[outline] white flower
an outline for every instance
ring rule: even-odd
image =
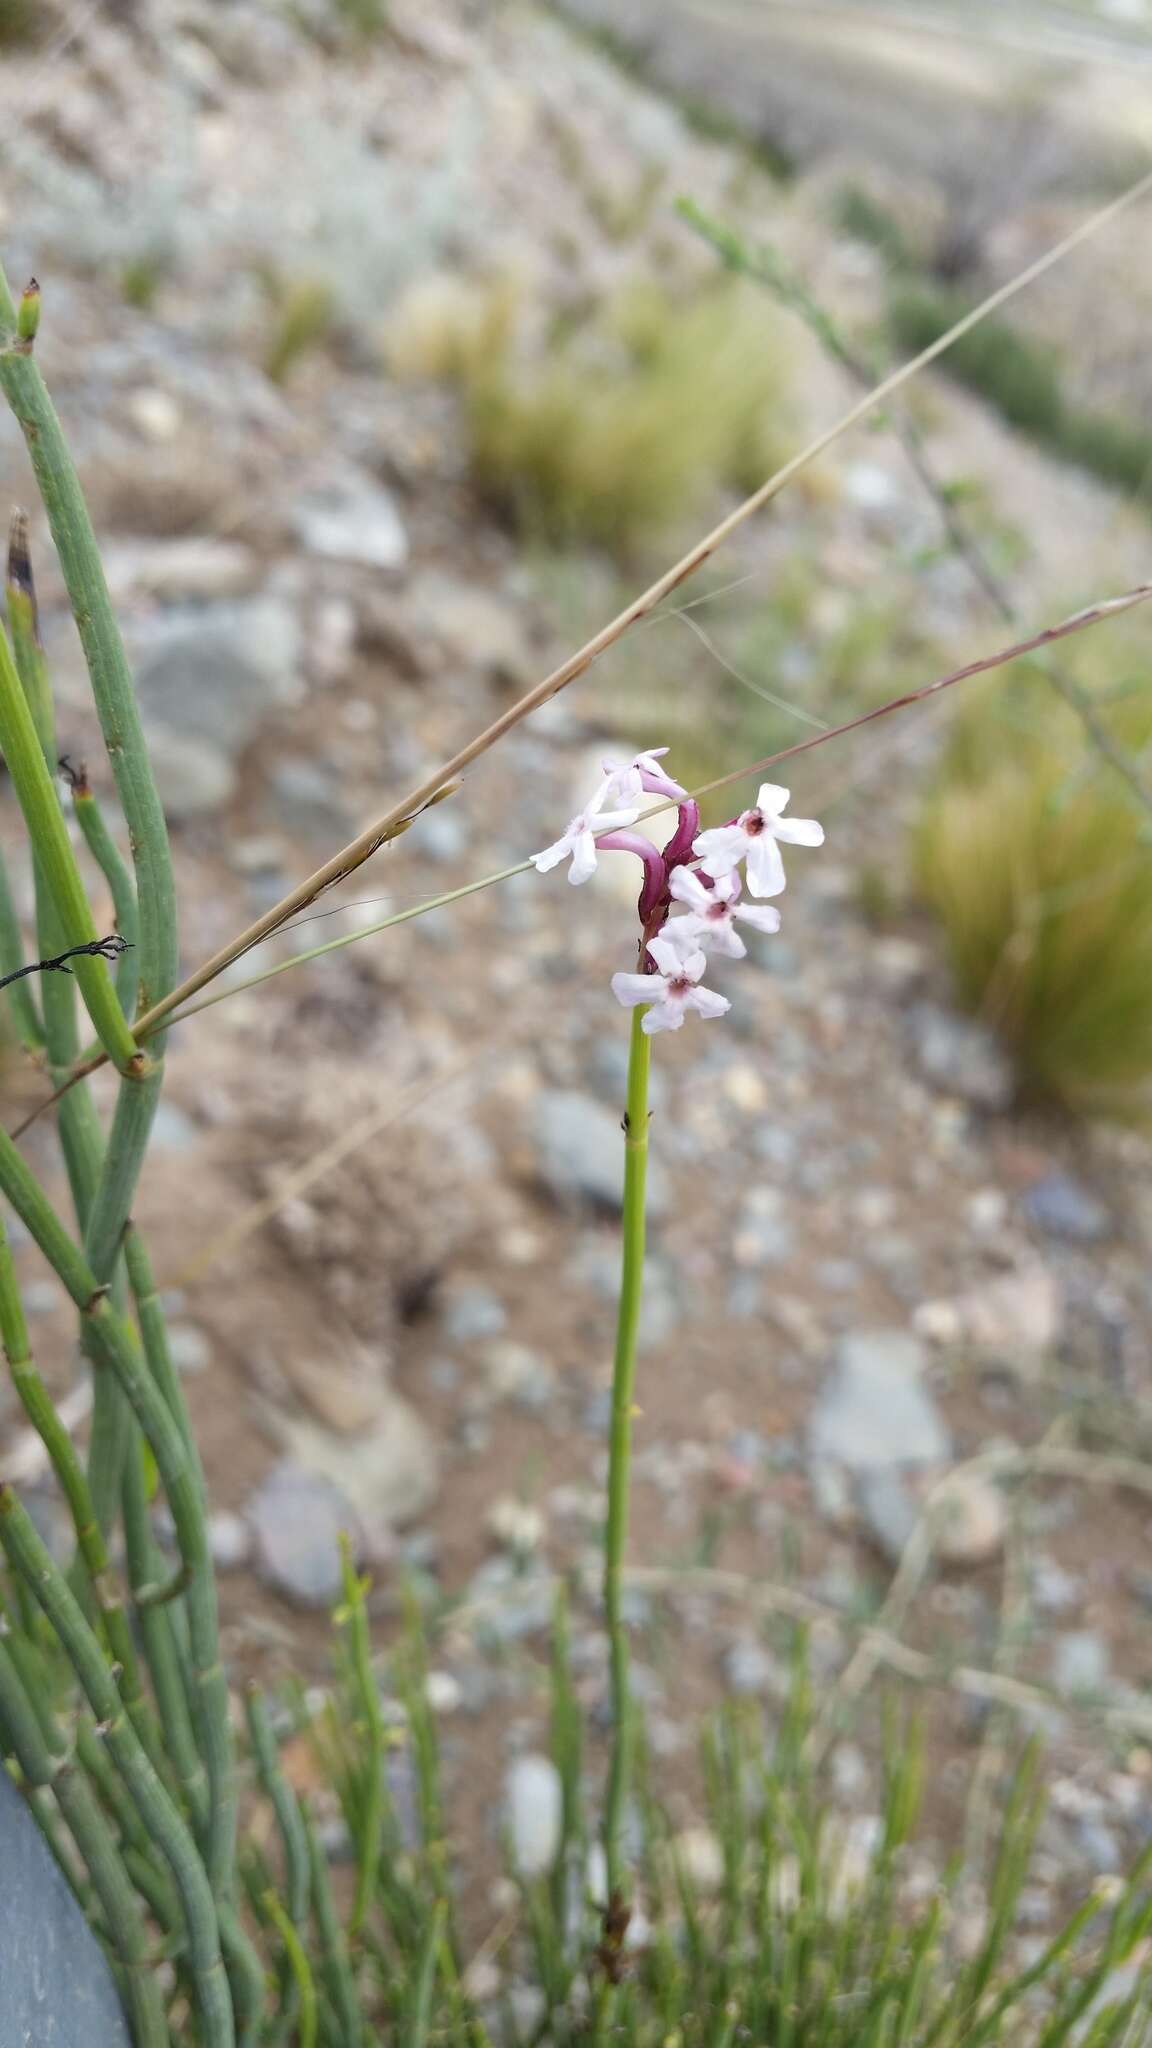
[[[665,935],[651,940],[648,950],[660,971],[654,975],[618,973],[612,977],[612,991],[623,1007],[652,1004],[643,1018],[641,1027],[646,1035],[681,1028],[690,1009],[707,1018],[722,1016],[731,1007],[728,999],[698,985],[707,965],[704,952],[697,950],[685,953]]]
[[[673,872],[669,885],[671,896],[687,907],[690,914],[665,927],[666,932],[675,934],[675,943],[686,946],[690,941],[734,958],[745,958],[747,949],[733,922],[737,919],[764,933],[774,933],[780,929],[780,913],[772,907],[743,906],[739,902],[741,887],[739,876],[734,872],[717,877],[713,890],[707,889],[696,873],[689,868],[679,867]]]
[[[645,793],[656,794],[679,798],[686,794],[682,786],[670,777],[659,765],[660,759],[670,751],[666,746],[640,752],[626,764],[603,763],[612,799],[629,803],[638,802]]]
[[[744,858],[750,892],[759,897],[774,896],[784,891],[786,877],[777,841],[816,847],[824,842],[824,830],[817,821],[808,819],[784,819],[781,814],[789,801],[790,791],[780,786],[766,783],[760,787],[756,806],[741,814],[734,824],[708,830],[696,837],[693,848],[709,874],[717,878],[731,873]]]
[[[612,783],[607,779],[580,813],[571,820],[565,833],[549,847],[530,857],[539,872],[546,872],[571,855],[569,882],[580,885],[590,878],[598,865],[595,835],[634,824],[638,815],[638,808],[605,811],[603,807],[612,791]]]

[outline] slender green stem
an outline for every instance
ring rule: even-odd
[[[125,1461],[122,1491],[124,1529],[129,1579],[135,1596],[139,1631],[154,1690],[166,1748],[198,1840],[205,1838],[208,1806],[206,1778],[191,1721],[179,1649],[172,1616],[165,1606],[139,1598],[162,1577],[161,1561],[149,1521],[141,1447],[137,1441]]]
[[[348,1934],[352,1941],[361,1933],[378,1887],[384,1816],[384,1728],[377,1681],[371,1666],[371,1649],[365,1603],[365,1587],[354,1568],[347,1539],[342,1539],[343,1620],[347,1636],[348,1660],[366,1733],[363,1796],[359,1804],[357,1850],[357,1877]]]
[[[621,1844],[629,1778],[632,1721],[627,1633],[622,1613],[622,1576],[628,1529],[630,1469],[637,1337],[642,1299],[646,1234],[645,1191],[648,1148],[648,1087],[651,1039],[642,1029],[646,1009],[636,1008],[632,1019],[625,1127],[625,1171],[622,1229],[622,1264],[613,1377],[607,1512],[604,1541],[604,1602],[610,1645],[613,1734],[604,1823],[604,1842],[609,1900],[624,1894]]]
[[[298,2048],[315,2048],[317,2037],[317,2004],[315,1984],[307,1955],[293,1922],[274,1892],[267,1892],[262,1902],[264,1910],[280,1935],[289,1963],[296,1990],[297,2032],[294,2038]]]
[[[0,1714],[7,1741],[30,1787],[51,1789],[87,1869],[123,1971],[136,2048],[167,2048],[169,2037],[160,1990],[149,1956],[148,1931],[136,1890],[126,1870],[105,1817],[85,1777],[67,1755],[59,1732],[51,1745],[46,1738],[4,1643],[0,1640]]]
[[[79,1553],[88,1575],[111,1656],[121,1672],[120,1691],[137,1733],[156,1762],[158,1751],[155,1720],[144,1697],[138,1663],[126,1615],[79,1456],[59,1417],[33,1359],[9,1242],[0,1225],[0,1338],[15,1389],[32,1425],[42,1440],[69,1507]]]
[[[234,1875],[236,1791],[226,1674],[220,1661],[215,1579],[208,1545],[203,1487],[197,1459],[189,1452],[187,1424],[175,1419],[164,1392],[154,1382],[131,1329],[116,1312],[81,1251],[70,1238],[12,1140],[0,1130],[0,1188],[30,1232],[80,1310],[85,1341],[100,1370],[111,1370],[127,1397],[154,1454],[173,1516],[181,1558],[189,1577],[187,1597],[195,1698],[194,1715],[210,1785],[210,1837],[208,1861],[213,1885],[222,1901],[230,1896]]]
[[[47,1549],[9,1487],[0,1487],[0,1539],[12,1568],[29,1585],[59,1639],[100,1726],[100,1734],[151,1837],[171,1869],[184,1910],[205,2048],[233,2048],[234,2034],[232,2002],[221,1954],[213,1889],[190,1834],[127,1719],[98,1642]]]
[[[116,844],[97,798],[85,780],[73,782],[72,793],[74,813],[88,848],[108,885],[112,897],[116,927],[128,943],[128,948],[117,963],[115,981],[117,997],[126,1016],[131,1018],[135,1006],[139,977],[139,916],[133,877]]]
[[[15,907],[6,861],[0,855],[0,975],[13,974],[26,963],[24,941]],[[24,978],[10,984],[5,992],[21,1042],[29,1051],[38,1052],[44,1044],[44,1032],[30,978]],[[64,1077],[53,1075],[54,1082]]]
[[[7,346],[0,346],[0,386],[24,434],[49,521],[90,674],[95,703],[129,834],[140,910],[139,968],[142,1007],[149,1007],[166,994],[174,982],[178,953],[175,895],[166,826],[150,768],[132,680],[88,512],[58,418],[28,343],[17,341],[17,312],[6,278],[0,268],[0,324]]]
[[[366,2028],[360,1997],[345,1938],[335,1906],[326,1863],[311,1815],[306,1808],[301,1808],[308,1846],[313,1911],[321,1942],[326,1986],[340,2024],[339,2039],[343,2048],[360,2048],[366,2037]]]
[[[302,1924],[308,1909],[310,1878],[307,1835],[298,1800],[280,1768],[276,1742],[263,1697],[256,1686],[249,1686],[246,1697],[247,1724],[260,1782],[275,1814],[284,1852],[287,1908],[294,1925]]]
[[[0,632],[0,743],[29,834],[53,900],[67,947],[93,943],[98,935],[28,701],[24,693],[6,633]],[[140,1053],[116,996],[106,961],[90,954],[76,959],[74,969],[91,1021],[105,1051],[122,1072],[140,1072]]]

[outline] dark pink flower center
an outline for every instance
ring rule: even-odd
[[[689,976],[679,975],[670,978],[667,985],[668,994],[681,998],[685,997],[695,985]]]
[[[758,808],[745,813],[740,822],[749,837],[759,836],[765,830],[765,820],[762,812]]]
[[[704,914],[709,921],[724,922],[729,915],[730,906],[727,902],[717,901],[710,905]]]

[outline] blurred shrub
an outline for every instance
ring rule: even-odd
[[[528,536],[553,544],[592,543],[625,557],[692,514],[711,489],[726,486],[743,492],[765,478],[783,447],[785,367],[778,327],[755,296],[727,282],[682,305],[653,285],[629,289],[587,316],[554,329],[533,348],[528,345],[519,292],[507,282],[485,290],[451,285],[446,279],[411,294],[390,332],[390,360],[399,374],[437,378],[457,385],[465,402],[473,476],[489,502]]]
[[[906,233],[896,216],[864,187],[854,182],[842,187],[835,202],[834,215],[838,227],[845,234],[878,250],[894,270],[904,268],[914,260]]]
[[[1089,750],[1081,725],[1033,664],[1019,664],[1002,684],[981,689],[958,720],[918,830],[918,867],[921,886],[943,921],[958,988],[1014,1048],[1024,1078],[1070,1105],[1127,1115],[1146,1114],[1152,1103],[1152,848],[1148,818],[1108,763]],[[1100,715],[1117,741],[1136,758],[1152,741],[1152,678],[1145,669],[1119,691],[1094,690]]]
[[[268,268],[262,278],[270,309],[270,324],[264,347],[263,366],[268,377],[277,384],[285,383],[300,360],[322,344],[331,332],[335,315],[334,296],[326,282],[310,277],[287,278]]]
[[[940,367],[990,401],[1007,421],[1049,449],[1135,496],[1152,497],[1152,433],[1135,423],[1081,408],[1065,396],[1056,355],[1007,324],[991,317],[960,338],[942,358]],[[895,339],[909,352],[917,352],[941,336],[967,310],[968,302],[961,294],[923,284],[902,283],[893,290],[888,309]]]
[[[0,0],[0,46],[11,46],[37,40],[43,31],[44,21],[43,10],[32,0]]]

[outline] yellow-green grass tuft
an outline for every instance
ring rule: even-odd
[[[391,337],[391,363],[402,374],[434,377],[457,385],[464,400],[474,481],[489,502],[523,534],[552,545],[592,544],[626,559],[697,514],[708,495],[726,487],[743,492],[764,479],[784,449],[787,417],[786,366],[777,323],[758,298],[727,281],[681,303],[654,286],[632,287],[589,315],[530,345],[516,289],[503,284],[487,292],[426,288],[403,311]]]
[[[1024,1081],[1070,1106],[1144,1120],[1152,1111],[1152,822],[1114,770],[1090,747],[1080,722],[1034,665],[1019,664],[1000,685],[986,685],[961,715],[920,821],[917,854],[921,888],[942,919],[959,991],[1012,1048]],[[1093,690],[1100,717],[1117,743],[1137,760],[1152,743],[1152,678],[1146,671],[1115,690]]]

